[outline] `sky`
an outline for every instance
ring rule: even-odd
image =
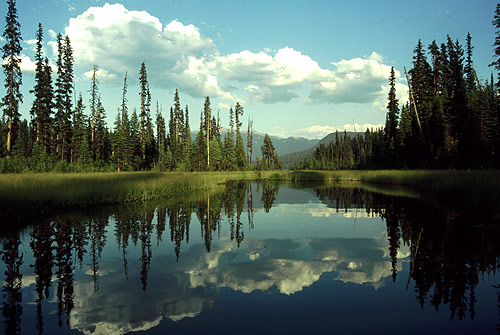
[[[74,49],[75,63],[76,91],[88,106],[91,70],[94,64],[98,66],[99,90],[107,115],[108,126],[112,127],[120,104],[124,77],[127,72],[129,108],[140,107],[137,85],[141,63],[146,63],[153,102],[152,117],[156,116],[156,101],[166,119],[177,88],[183,106],[188,104],[192,131],[199,127],[199,117],[206,96],[210,96],[213,113],[219,112],[222,125],[228,126],[229,107],[239,102],[244,108],[243,129],[251,117],[254,130],[282,137],[295,136],[310,138],[321,138],[336,130],[360,131],[383,126],[385,120],[390,69],[395,68],[397,80],[397,98],[403,103],[407,102],[408,90],[403,68],[411,69],[413,50],[420,38],[425,46],[436,40],[439,44],[446,41],[447,35],[465,45],[465,37],[470,31],[474,48],[474,65],[481,80],[490,78],[495,30],[491,23],[496,5],[495,1],[486,0],[390,1],[324,0],[305,1],[215,0],[130,0],[112,1],[88,0],[17,0],[17,6],[23,39],[22,65],[24,102],[20,110],[27,120],[34,96],[29,91],[34,85],[34,42],[39,21],[44,27],[44,53],[54,65],[57,54],[56,34],[69,35]],[[7,10],[6,1],[0,0],[0,16],[5,17]]]

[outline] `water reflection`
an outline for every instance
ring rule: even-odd
[[[437,311],[444,304],[449,310],[451,319],[476,318],[476,289],[484,276],[494,276],[498,263],[500,230],[495,218],[489,214],[427,202],[422,200],[390,196],[361,189],[335,186],[300,189],[276,184],[235,182],[226,184],[224,192],[203,194],[195,201],[138,205],[95,211],[90,215],[74,214],[62,215],[37,223],[23,231],[6,232],[2,236],[2,259],[5,271],[2,311],[5,334],[21,333],[24,303],[36,305],[35,328],[38,334],[48,333],[44,319],[50,316],[54,302],[58,329],[72,328],[90,334],[126,333],[132,331],[143,331],[157,326],[164,320],[177,321],[193,318],[212,308],[220,290],[226,289],[247,294],[262,291],[293,295],[318,282],[323,275],[331,273],[338,282],[365,285],[378,289],[388,284],[387,277],[395,285],[403,280],[407,290],[412,290],[421,307],[431,304]],[[353,223],[353,233],[340,231],[331,217],[333,213],[344,213]],[[383,219],[384,231],[361,233],[372,226],[362,222],[368,218]],[[269,219],[278,215],[280,209],[289,215],[282,222]],[[34,291],[32,300],[23,300],[23,289]],[[200,238],[191,237],[193,229],[200,232]],[[23,286],[23,273],[28,274]],[[309,215],[300,217],[300,211]],[[402,273],[409,278],[399,278]]]

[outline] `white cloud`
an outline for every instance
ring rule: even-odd
[[[48,31],[49,37],[53,40],[57,39],[57,34],[54,30],[50,29]]]
[[[215,46],[210,38],[202,36],[197,28],[192,25],[185,25],[175,20],[164,26],[159,19],[144,11],[127,10],[122,4],[106,4],[101,7],[91,7],[75,18],[71,18],[65,32],[71,39],[75,57],[75,64],[84,69],[90,69],[94,63],[108,70],[110,74],[116,75],[121,78],[125,72],[135,69],[139,72],[140,62],[145,61],[148,71],[150,82],[162,82],[164,85],[166,80],[171,80],[188,70],[192,62],[191,58],[200,58],[206,50],[214,50]],[[194,88],[200,81],[191,82],[188,75],[181,84],[198,92],[220,94],[217,90],[213,89],[218,78],[205,76],[203,85]]]
[[[36,66],[35,62],[32,61],[30,57],[23,54],[20,56],[21,62],[20,67],[22,72],[34,73],[35,72]],[[5,59],[4,62],[5,64]]]
[[[374,103],[382,97],[386,97],[384,87],[387,84],[390,73],[391,67],[382,63],[384,57],[374,52],[367,58],[356,58],[348,60],[344,59],[338,62],[331,63],[336,69],[331,72],[331,77],[327,80],[320,81],[314,85],[310,97],[310,102],[315,103],[325,103],[338,104],[351,102],[354,103]],[[400,72],[396,70],[396,78],[400,79]]]
[[[140,62],[146,61],[150,82],[154,85],[176,87],[194,97],[210,96],[220,98],[226,104],[232,105],[236,101],[269,103],[286,102],[303,97],[309,103],[338,104],[349,102],[373,104],[380,107],[386,95],[390,66],[383,64],[384,58],[374,51],[367,57],[332,62],[333,69],[322,68],[313,58],[287,46],[276,51],[266,48],[259,52],[246,50],[222,56],[212,40],[202,34],[199,28],[191,24],[186,25],[177,20],[164,24],[156,17],[144,11],[129,10],[121,4],[106,4],[100,7],[91,7],[75,18],[71,18],[65,32],[71,39],[77,66],[86,72],[95,64],[107,70],[107,78],[120,86],[124,72],[139,71]],[[303,95],[306,90],[312,90],[308,98]],[[53,50],[55,45],[48,43]],[[202,21],[201,25],[210,26]],[[398,81],[401,75],[397,72]]]
[[[105,82],[110,81],[117,79],[117,75],[113,73],[110,73],[108,70],[100,68],[96,71],[96,75],[97,79],[101,82]],[[84,75],[86,78],[91,79],[93,76],[93,70],[91,71],[85,72]]]
[[[368,129],[373,130],[385,127],[383,124],[374,124],[366,123],[362,124],[354,123],[352,124],[346,124],[338,127],[326,125],[316,125],[308,127],[292,130],[288,132],[292,136],[296,136],[310,138],[322,138],[336,131],[340,133],[345,131],[352,132],[363,132]]]

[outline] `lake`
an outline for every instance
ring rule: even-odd
[[[44,217],[24,219],[23,229],[15,229],[15,220],[1,233],[1,272],[3,276],[1,332],[8,334],[107,334],[226,333],[234,334],[389,333],[421,334],[426,333],[496,333],[500,326],[500,293],[498,269],[500,230],[497,213],[488,213],[455,199],[434,199],[432,195],[418,196],[409,190],[388,188],[367,190],[358,184],[296,184],[227,182],[224,192],[208,192],[178,200],[82,209]]]

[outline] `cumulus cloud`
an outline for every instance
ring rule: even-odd
[[[342,126],[334,127],[336,126],[322,125],[317,125],[296,129],[291,131],[292,136],[297,136],[309,138],[322,138],[336,131],[340,133],[345,131],[352,132],[363,132],[368,129],[373,130],[382,128],[385,126],[382,124],[375,124],[365,123],[363,124],[354,123],[350,124],[345,124]]]
[[[323,68],[311,57],[287,46],[274,50],[266,48],[259,52],[246,50],[222,56],[211,39],[203,35],[198,27],[175,20],[165,24],[156,17],[145,11],[128,10],[121,4],[107,4],[91,7],[75,18],[71,18],[65,31],[72,41],[76,63],[84,71],[90,70],[95,63],[107,71],[105,80],[115,81],[118,85],[126,70],[130,73],[135,69],[139,70],[140,62],[145,60],[151,84],[178,88],[194,97],[206,96],[219,97],[225,103],[230,105],[237,101],[268,103],[289,102],[302,97],[309,103],[338,104],[349,102],[378,104],[382,106],[385,99],[390,66],[384,64],[382,56],[374,52],[370,56],[332,62],[333,69]],[[397,71],[397,81],[401,77]],[[310,91],[309,97],[303,94]]]
[[[391,67],[382,63],[384,57],[374,52],[367,58],[356,58],[348,60],[344,59],[338,62],[331,63],[336,69],[331,72],[331,77],[327,80],[321,81],[314,85],[313,90],[310,96],[310,102],[315,103],[325,103],[338,104],[351,102],[356,103],[373,103],[384,94],[384,85],[386,85],[390,74]],[[400,77],[399,71],[396,71],[396,78]]]
[[[139,71],[140,62],[144,60],[149,68],[152,80],[165,79],[165,74],[182,72],[187,66],[190,56],[201,57],[206,50],[214,50],[215,46],[211,39],[201,35],[198,28],[193,25],[185,25],[176,20],[164,25],[155,17],[144,11],[135,11],[126,9],[122,4],[105,4],[101,7],[91,7],[75,18],[71,18],[64,32],[71,37],[76,64],[84,68],[89,68],[95,63],[115,74],[120,75],[135,68]]]
[[[114,73],[110,73],[108,70],[100,68],[96,71],[96,77],[97,77],[99,81],[104,82],[108,81],[112,81],[118,78],[118,76]],[[91,79],[93,76],[93,70],[91,71],[85,72],[84,75],[86,78]]]
[[[30,73],[34,73],[36,68],[36,66],[35,62],[32,61],[30,57],[23,54],[20,56],[21,62],[20,67],[22,72],[25,73],[25,72]],[[4,62],[5,64],[5,59]]]

